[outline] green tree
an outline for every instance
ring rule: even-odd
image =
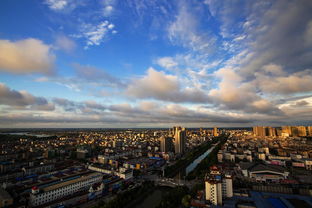
[[[185,195],[182,199],[182,205],[185,207],[189,207],[190,205],[191,200],[191,196],[189,195]]]

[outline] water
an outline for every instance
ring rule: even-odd
[[[196,159],[189,165],[187,166],[185,170],[186,172],[186,176],[195,169],[200,162],[210,154],[213,149],[214,149],[217,144],[215,145],[214,145],[204,153]]]
[[[196,168],[199,163],[210,154],[212,150],[216,147],[218,143],[214,145],[201,155],[197,158],[190,164],[184,169],[184,168],[178,172],[178,173],[174,178],[182,180],[184,180],[187,175]]]
[[[1,134],[6,135],[6,134],[10,135],[14,135],[27,136],[34,136],[43,138],[44,137],[49,137],[53,135],[41,134],[34,134],[27,132],[13,132],[11,133],[0,133],[1,136]]]

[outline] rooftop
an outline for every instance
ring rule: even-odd
[[[59,188],[73,184],[79,182],[84,181],[91,178],[103,175],[99,173],[91,173],[91,174],[84,176],[82,176],[78,178],[71,180],[63,182],[61,180],[60,183],[55,184],[44,188],[42,190],[45,192],[51,191]]]

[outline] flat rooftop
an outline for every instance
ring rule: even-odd
[[[101,176],[103,175],[100,173],[93,173],[77,178],[76,178],[72,180],[64,181],[59,181],[61,182],[44,188],[42,189],[44,192],[48,192],[59,188],[73,184],[79,182],[87,180],[94,177]]]

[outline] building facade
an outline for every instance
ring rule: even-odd
[[[186,132],[185,128],[179,127],[173,127],[174,142],[175,149],[175,153],[178,154],[183,154],[185,150],[186,146]]]
[[[102,182],[103,175],[100,173],[90,173],[90,174],[69,180],[59,181],[59,182],[43,188],[37,187],[33,187],[30,196],[30,206],[34,207],[49,203],[62,198],[80,191],[84,191],[89,189],[93,184],[97,183]]]
[[[163,152],[169,152],[171,151],[172,139],[171,137],[167,137],[163,136],[159,138],[160,142],[160,151]]]
[[[215,166],[210,167],[210,173],[206,175],[205,180],[205,199],[214,205],[222,205],[222,201],[223,199],[233,197],[233,189],[232,178],[231,176],[227,174],[221,173],[221,170]]]

